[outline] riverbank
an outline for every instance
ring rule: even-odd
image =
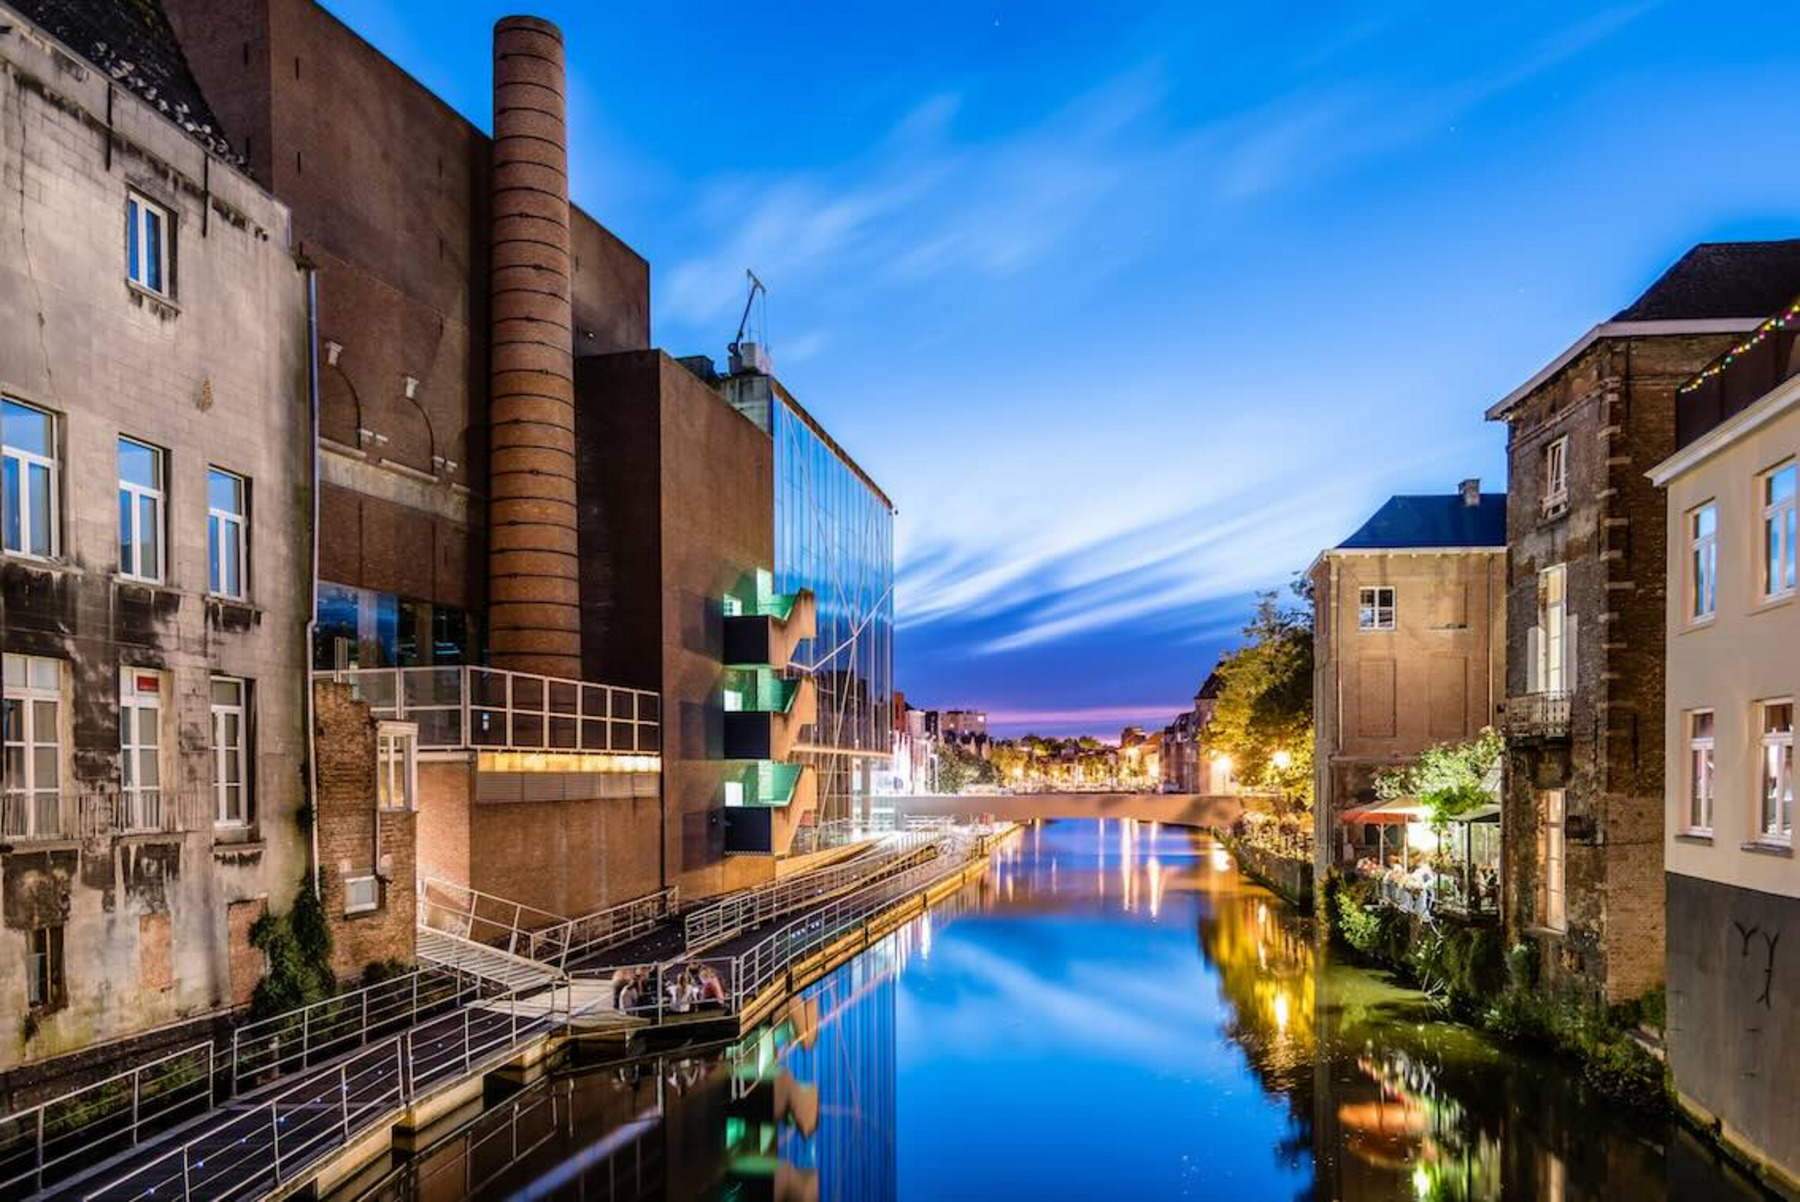
[[[1211,833],[1230,851],[1240,870],[1246,876],[1267,888],[1304,913],[1310,913],[1314,905],[1313,863],[1239,838],[1226,831],[1214,828]]]

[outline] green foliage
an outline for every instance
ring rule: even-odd
[[[1609,1098],[1648,1112],[1662,1112],[1668,1105],[1668,1091],[1663,1064],[1634,1039],[1622,1036],[1598,1043],[1589,1051],[1583,1061],[1583,1078],[1591,1086]]]
[[[1379,773],[1374,782],[1375,793],[1384,800],[1406,797],[1415,798],[1431,809],[1433,826],[1442,826],[1452,819],[1494,800],[1483,784],[1504,750],[1504,739],[1491,728],[1486,728],[1474,739],[1462,744],[1446,743],[1426,749],[1413,764]]]
[[[1221,658],[1216,670],[1222,685],[1208,730],[1208,743],[1231,757],[1237,780],[1252,786],[1275,789],[1302,808],[1310,808],[1313,798],[1313,724],[1312,705],[1313,639],[1309,612],[1281,608],[1276,592],[1261,594],[1255,615],[1243,631],[1247,644]]]
[[[412,970],[411,966],[398,958],[369,962],[363,969],[360,982],[362,987],[368,987],[409,974]]]
[[[1536,989],[1539,974],[1540,948],[1537,942],[1532,940],[1521,940],[1506,952],[1506,985],[1510,992],[1529,992]]]
[[[939,745],[937,787],[939,793],[948,794],[960,793],[972,785],[996,784],[999,779],[998,769],[988,760],[951,742],[946,742]]]
[[[1585,1082],[1610,1100],[1652,1113],[1662,1113],[1670,1105],[1664,1065],[1629,1032],[1644,1015],[1657,1007],[1655,995],[1609,1010],[1572,1001],[1545,998],[1541,993],[1514,988],[1505,992],[1485,1014],[1483,1025],[1494,1036],[1505,1041],[1537,1045],[1578,1059]]]
[[[262,1019],[323,1000],[335,994],[336,982],[331,966],[332,940],[319,899],[314,893],[310,874],[304,877],[292,908],[284,915],[266,914],[257,920],[250,932],[251,945],[264,952],[269,967],[252,996],[252,1018]]]

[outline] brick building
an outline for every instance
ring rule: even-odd
[[[1699,245],[1687,253],[1630,306],[1591,331],[1486,412],[1509,427],[1506,764],[1502,827],[1503,905],[1509,936],[1538,942],[1543,983],[1554,992],[1615,1001],[1634,997],[1663,983],[1665,499],[1644,473],[1675,451],[1676,389],[1800,288],[1800,241]]]
[[[1792,1083],[1800,1071],[1800,995],[1780,963],[1787,924],[1800,924],[1800,876],[1793,861],[1794,709],[1800,690],[1800,608],[1796,607],[1800,438],[1800,304],[1790,303],[1726,360],[1716,360],[1676,395],[1676,451],[1649,473],[1667,495],[1666,629],[1668,685],[1664,722],[1667,925],[1668,1062],[1682,1103],[1794,1190],[1800,1183],[1800,1113],[1789,1103]]]
[[[0,305],[12,319],[0,326],[0,433],[6,467],[0,506],[0,639],[4,645],[5,773],[0,808],[0,1069],[154,1031],[139,1043],[192,1042],[211,1017],[248,998],[263,969],[248,930],[267,908],[284,909],[304,878],[307,846],[296,819],[304,798],[305,622],[310,543],[307,521],[308,358],[306,278],[290,251],[288,210],[240,169],[158,9],[119,0],[25,0],[0,10],[0,179],[11,198],[0,217]],[[80,1069],[67,1061],[7,1077],[7,1092],[33,1074]],[[115,1065],[134,1052],[114,1045],[100,1059]]]
[[[1373,852],[1374,844],[1359,824],[1343,831],[1338,818],[1349,807],[1374,801],[1373,780],[1380,772],[1408,763],[1434,744],[1465,742],[1494,724],[1504,695],[1506,495],[1480,492],[1479,480],[1468,480],[1454,495],[1394,496],[1348,539],[1320,555],[1309,571],[1314,600],[1315,850],[1317,873]]]

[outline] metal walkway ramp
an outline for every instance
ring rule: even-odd
[[[416,952],[420,960],[465,972],[500,985],[509,991],[546,987],[562,979],[563,974],[554,967],[429,927],[420,927],[417,932]]]

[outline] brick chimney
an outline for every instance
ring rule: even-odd
[[[535,17],[504,17],[494,26],[494,104],[491,181],[490,426],[488,605],[492,659],[498,667],[577,679],[581,672],[572,344],[572,283],[562,37],[556,26]]]
[[[1463,480],[1459,486],[1462,502],[1465,507],[1479,507],[1481,500],[1481,483],[1479,477]]]

